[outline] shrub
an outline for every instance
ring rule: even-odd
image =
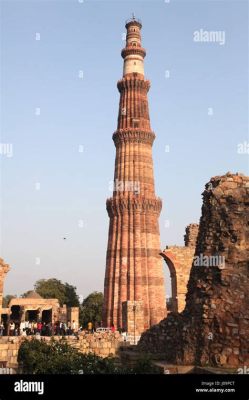
[[[146,357],[139,360],[133,369],[117,365],[117,359],[110,357],[102,358],[92,354],[85,355],[80,352],[68,344],[64,338],[59,341],[52,340],[48,343],[43,340],[38,340],[33,338],[30,340],[25,340],[21,345],[18,354],[18,361],[23,373],[32,374],[133,374],[158,373],[151,363],[151,361]]]

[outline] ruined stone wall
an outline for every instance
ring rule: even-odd
[[[17,337],[2,336],[4,337],[0,337],[0,368],[6,367],[9,368],[17,368],[18,366],[17,360],[18,352],[20,346],[21,338]]]
[[[79,307],[67,307],[67,318],[68,316],[67,320],[71,322],[72,325],[73,321],[77,324],[76,325],[77,329],[79,326]]]
[[[187,247],[193,247],[195,250],[196,245],[199,228],[199,225],[197,224],[190,224],[186,227],[184,239],[186,248]]]
[[[186,301],[187,284],[189,279],[190,272],[193,260],[195,249],[191,247],[175,246],[170,246],[161,253],[162,256],[165,260],[169,268],[172,286],[172,312],[180,312],[184,310]]]
[[[203,195],[202,213],[196,251],[190,275],[185,310],[180,314],[172,314],[166,319],[143,334],[137,348],[154,353],[161,353],[170,362],[181,364],[212,365],[231,367],[249,364],[249,298],[248,294],[249,286],[249,178],[239,174],[234,175],[229,173],[224,176],[213,177],[206,186]],[[218,262],[214,264],[214,256]]]
[[[77,349],[84,354],[95,354],[101,357],[115,356],[121,344],[124,345],[121,335],[117,332],[113,333],[105,333],[83,334],[83,333],[79,335],[79,340],[73,336],[64,337],[67,342],[73,347]],[[34,337],[33,336],[21,337],[16,337],[4,336],[0,338],[0,368],[2,365],[8,368],[17,368],[18,366],[17,360],[18,352],[20,346],[23,340],[27,339],[30,340]],[[51,341],[51,337],[42,337],[42,339],[49,343]],[[55,340],[59,340],[62,338],[58,336],[54,336],[53,339]]]
[[[4,263],[3,259],[0,258],[0,315],[1,313],[2,304],[3,298],[3,291],[5,276],[9,270],[10,269],[9,265]]]
[[[185,309],[186,299],[187,286],[194,255],[199,226],[198,224],[189,224],[186,228],[186,233],[184,237],[185,241],[185,246],[168,246],[161,254],[167,264],[170,271],[170,274],[172,286],[172,312],[181,312]]]
[[[143,302],[141,301],[125,301],[127,302],[123,302],[122,317],[123,315],[123,328],[124,330],[127,334],[129,338],[131,338],[133,344],[136,344],[140,338],[141,337],[141,333],[144,332],[144,311]]]

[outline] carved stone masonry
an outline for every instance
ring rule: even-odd
[[[160,323],[143,334],[138,346],[140,350],[163,354],[165,359],[172,363],[187,364],[210,365],[229,367],[235,367],[249,365],[249,298],[248,294],[249,286],[249,178],[241,174],[235,174],[227,173],[226,175],[213,177],[206,186],[203,195],[202,213],[195,255],[189,279],[185,310],[180,314],[173,313]],[[205,261],[211,260],[209,264]]]
[[[7,264],[5,264],[3,259],[1,257],[0,260],[0,311],[2,307],[3,297],[3,290],[5,277],[9,270],[10,270],[10,266]]]
[[[132,315],[130,312],[131,304],[139,304],[139,324],[135,327],[142,331],[157,323],[166,316],[166,306],[162,259],[160,255],[160,240],[158,220],[162,205],[161,200],[155,196],[152,150],[155,135],[150,126],[149,110],[147,95],[150,86],[150,82],[144,78],[144,70],[143,63],[146,52],[141,46],[141,38],[140,31],[142,26],[139,21],[133,19],[126,24],[127,31],[126,46],[122,53],[124,60],[124,68],[123,77],[117,84],[120,95],[119,111],[117,129],[113,136],[116,152],[114,182],[135,182],[139,184],[139,190],[135,191],[127,190],[114,190],[112,198],[107,200],[107,210],[110,219],[104,291],[103,324],[108,327],[113,324],[118,328],[129,329]],[[129,321],[124,320],[129,316]]]

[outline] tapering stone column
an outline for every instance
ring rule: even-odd
[[[8,272],[10,269],[9,265],[4,263],[4,261],[1,257],[0,259],[0,309],[2,308],[3,296],[3,290],[5,277]]]
[[[107,200],[107,209],[110,220],[106,264],[103,316],[103,322],[106,327],[113,324],[118,328],[122,328],[124,324],[124,319],[122,315],[123,303],[127,301],[137,301],[143,304],[143,329],[147,329],[152,325],[157,323],[165,317],[166,309],[165,292],[162,261],[160,257],[160,238],[158,220],[162,205],[161,200],[155,196],[152,151],[152,147],[155,135],[150,126],[150,122],[147,95],[151,83],[144,78],[144,59],[146,52],[141,45],[141,23],[134,18],[126,23],[127,34],[126,41],[126,46],[121,53],[124,60],[123,78],[117,84],[120,94],[120,98],[117,130],[113,133],[113,140],[116,147],[116,153],[113,197]]]

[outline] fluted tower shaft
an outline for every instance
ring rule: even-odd
[[[141,45],[141,23],[134,18],[126,23],[127,34],[126,39],[126,46],[121,53],[124,60],[123,77],[117,84],[120,96],[117,130],[113,133],[113,138],[116,148],[113,197],[107,200],[107,209],[110,220],[106,265],[103,316],[103,323],[107,326],[114,324],[117,328],[122,328],[122,304],[128,300],[133,301],[142,301],[144,313],[144,330],[158,322],[165,317],[166,309],[165,293],[162,261],[160,255],[160,237],[158,220],[162,205],[161,201],[155,194],[152,152],[152,147],[155,135],[150,126],[149,110],[147,95],[151,83],[144,76],[144,59],[146,52]]]

